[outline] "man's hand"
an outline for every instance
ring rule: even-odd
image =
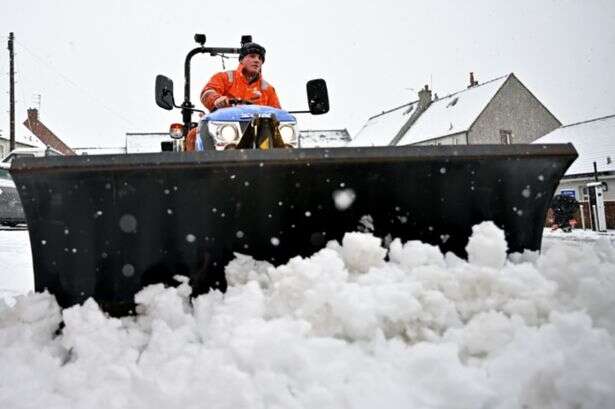
[[[225,96],[221,96],[214,101],[214,106],[217,108],[229,107],[230,105],[229,98]]]

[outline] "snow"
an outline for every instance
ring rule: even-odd
[[[351,189],[342,189],[333,191],[333,198],[335,205],[338,210],[343,211],[349,208],[352,204],[356,198],[356,193]]]
[[[389,144],[409,119],[417,105],[417,101],[411,103],[402,105],[391,110],[385,111],[378,115],[372,116],[346,146],[388,146]]]
[[[341,129],[337,130],[301,130],[299,135],[300,147],[303,148],[314,148],[319,147],[324,148],[337,147],[341,147],[346,145],[350,139],[349,132],[345,129]]]
[[[595,119],[580,123],[563,126],[536,140],[532,143],[540,144],[561,143],[572,143],[579,154],[578,159],[570,166],[565,175],[574,175],[594,173],[593,162],[597,162],[597,170],[600,172],[615,172],[615,115]]]
[[[421,115],[399,142],[398,145],[409,145],[426,141],[431,139],[468,131],[471,126],[509,77],[507,75],[433,101],[431,105]]]
[[[172,142],[173,140],[168,133],[152,133],[148,134],[130,133],[126,133],[126,153],[136,153],[159,152],[161,151],[161,142]]]
[[[560,233],[546,231],[542,253],[528,252],[506,256],[504,234],[489,221],[475,226],[468,244],[469,261],[441,252],[437,247],[419,242],[393,239],[388,249],[371,233],[348,233],[340,243],[332,242],[309,258],[296,257],[276,267],[240,254],[227,266],[228,292],[213,292],[191,300],[186,278],[176,289],[152,284],[136,295],[139,313],[136,317],[108,318],[93,301],[61,311],[49,293],[19,295],[8,305],[0,303],[0,407],[93,408],[298,408],[325,407],[372,408],[615,408],[615,315],[615,275],[615,236],[573,232],[568,237],[580,235],[580,241],[560,241]],[[32,265],[18,260],[29,259],[26,231],[0,231],[0,259],[3,264],[0,287],[25,293]]]
[[[13,229],[0,230],[0,256],[0,292],[0,304],[4,296],[8,297],[12,295],[23,294],[34,288],[34,280],[31,272],[33,271],[30,245],[27,231],[22,228],[11,228]]]
[[[73,149],[77,155],[97,155],[120,154],[126,154],[126,147],[114,147],[116,148],[108,147],[103,148],[99,147],[75,147]]]

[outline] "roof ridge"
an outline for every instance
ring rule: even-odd
[[[414,104],[418,102],[418,100],[414,100],[414,101],[409,102],[388,110],[383,111],[380,113],[375,115],[368,118],[368,121],[372,119],[389,113],[397,110],[404,107]]]
[[[601,117],[599,117],[582,121],[565,125],[563,125],[559,128],[564,128],[578,125],[592,122],[609,118],[614,117],[615,117],[615,114],[610,114],[612,115],[608,115]]]
[[[443,99],[448,98],[463,92],[477,88],[482,86],[508,77],[514,73],[509,73],[476,85],[447,95],[443,97],[438,97],[438,99],[433,99],[432,103]],[[370,120],[397,110],[403,107],[408,106],[414,104],[418,102],[418,100],[415,100],[408,103],[403,104],[394,108],[387,110],[381,112],[368,118],[368,122]]]
[[[301,129],[300,132],[317,132],[334,131],[341,131],[339,132],[347,131],[347,128],[342,128],[340,129]]]
[[[443,97],[439,97],[438,100],[440,100],[454,96],[463,92],[475,89],[482,86],[508,77],[514,73],[510,73],[505,75],[504,75],[487,81],[476,85],[471,87],[468,87],[459,91],[449,94]]]

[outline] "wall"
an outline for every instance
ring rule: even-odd
[[[585,177],[587,178],[569,179],[565,179],[561,180],[559,185],[556,190],[556,194],[560,193],[563,190],[575,190],[575,198],[579,201],[586,199],[582,195],[582,188],[586,186],[586,184],[590,182],[594,182],[594,177]],[[599,180],[607,183],[608,189],[604,194],[605,201],[611,201],[615,202],[615,175],[611,175],[607,176],[600,176]]]
[[[584,177],[586,178],[567,179],[563,179],[560,183],[555,192],[555,194],[560,194],[564,190],[574,190],[576,200],[583,206],[583,210],[586,228],[590,229],[589,208],[587,198],[583,194],[582,189],[587,183],[595,181],[593,177]],[[615,175],[609,175],[607,176],[600,176],[599,180],[607,183],[609,190],[604,192],[605,204],[605,213],[607,221],[607,229],[615,229]],[[580,211],[578,211],[574,218],[578,221],[577,228],[582,228]],[[549,218],[551,217],[549,212],[547,219],[547,226],[549,226]]]
[[[561,124],[512,73],[486,108],[479,116],[469,131],[468,139],[470,144],[501,144],[500,130],[512,130],[513,143],[529,143],[559,127]]]
[[[433,139],[415,144],[416,145],[467,145],[467,133],[460,133],[458,134],[451,135],[440,138]]]

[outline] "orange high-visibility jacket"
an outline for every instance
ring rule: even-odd
[[[200,95],[200,100],[207,109],[211,111],[214,109],[214,102],[221,96],[246,100],[259,105],[265,105],[277,108],[281,107],[274,87],[269,84],[259,75],[256,80],[249,83],[243,73],[243,65],[239,64],[238,68],[234,71],[219,72],[213,76],[203,89]]]

